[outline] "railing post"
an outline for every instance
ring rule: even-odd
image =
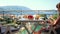
[[[0,23],[0,34],[2,33],[1,30],[2,25]]]
[[[0,34],[1,34],[1,26],[0,28]]]
[[[53,27],[52,24],[49,31],[49,34],[51,34],[51,32],[52,30],[54,34],[58,34],[57,33]]]
[[[10,26],[8,25],[4,34],[9,34],[7,33],[12,34],[11,29],[10,31]]]

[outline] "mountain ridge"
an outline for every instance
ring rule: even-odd
[[[0,6],[0,10],[32,10],[30,8],[23,6]]]

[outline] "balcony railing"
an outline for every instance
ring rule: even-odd
[[[50,15],[55,15],[56,14],[58,15],[58,12],[56,10],[23,10],[21,11],[21,10],[0,11],[0,16],[2,18],[0,22],[1,22],[0,25],[2,25],[0,29],[1,34],[3,33],[6,34],[10,32],[10,34],[17,33],[17,34],[36,34],[36,33],[41,33],[42,34],[42,32],[45,33],[43,30],[49,26],[49,24],[47,23],[47,20]],[[33,20],[26,19],[26,20],[24,19],[23,21],[21,18],[22,18],[23,15],[36,15],[37,14],[37,15],[44,14],[45,16],[44,17],[45,19],[42,19],[42,20],[39,19],[39,20],[35,20],[33,19]],[[50,34],[51,30],[54,31],[54,34],[56,34],[56,32],[54,31],[54,28],[51,26],[51,28],[49,29],[50,31],[48,32],[47,33]],[[9,21],[14,21],[10,23]],[[12,24],[15,25],[15,26],[12,26]],[[15,17],[12,19],[11,17]],[[2,22],[5,22],[5,23],[2,23]],[[19,18],[18,16],[20,16]],[[11,15],[14,15],[14,16]],[[6,18],[4,19],[4,18]],[[20,19],[21,19],[21,20]],[[16,25],[15,25],[16,24]],[[16,27],[15,26],[16,26]]]

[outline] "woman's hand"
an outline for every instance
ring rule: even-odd
[[[52,25],[56,24],[55,23],[55,20],[51,19],[53,20],[49,19],[48,22]]]

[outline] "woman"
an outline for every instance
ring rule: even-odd
[[[57,34],[60,34],[60,3],[55,6],[57,7],[59,14],[59,16],[54,24],[55,28],[56,27],[55,31],[56,29]]]
[[[57,9],[59,13],[59,15],[57,19],[53,21],[50,20],[50,23],[53,23],[53,27],[54,27],[57,33],[58,34],[60,34],[60,4],[59,2],[56,6]],[[52,34],[53,34],[53,33],[52,32]]]

